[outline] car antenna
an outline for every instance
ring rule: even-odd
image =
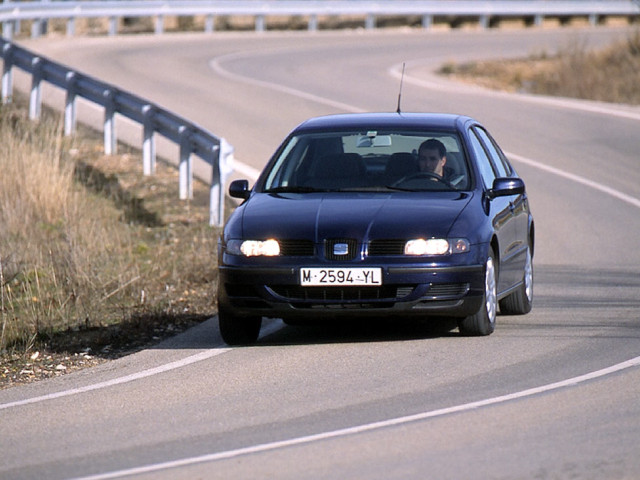
[[[401,99],[403,84],[404,75],[405,71],[405,62],[403,62],[402,68],[402,72],[400,86],[398,97],[397,109],[396,112],[397,114],[401,114]]]

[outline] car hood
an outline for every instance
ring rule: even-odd
[[[319,242],[327,238],[382,239],[397,239],[423,237],[446,237],[455,221],[473,196],[469,193],[453,192],[401,193],[380,194],[353,193],[305,194],[255,194],[241,208],[241,237],[260,239],[270,238],[307,239]]]

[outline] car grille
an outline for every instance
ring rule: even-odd
[[[406,297],[414,289],[395,286],[369,287],[327,287],[323,288],[319,287],[283,286],[278,285],[269,287],[276,294],[293,302],[299,301],[310,302],[355,302],[381,300],[397,300],[399,293]]]
[[[353,260],[357,255],[357,241],[354,239],[327,239],[325,241],[324,248],[325,258],[329,260]],[[335,253],[335,246],[339,244],[347,244],[347,253],[343,255]]]
[[[368,286],[356,287],[304,287],[297,285],[273,285],[265,286],[269,295],[274,295],[289,303],[295,308],[391,308],[395,302],[400,302],[413,294],[417,285],[408,285],[390,285],[375,287]],[[270,302],[264,299],[257,286],[242,284],[225,284],[226,291],[233,305],[237,307],[266,309],[270,307]],[[418,299],[420,303],[428,304],[433,301],[440,301],[453,300],[461,297],[469,292],[469,283],[431,284],[426,292]]]
[[[458,297],[462,296],[468,292],[469,288],[469,283],[446,283],[444,284],[432,284],[423,298],[433,300],[437,300],[445,298]]]
[[[312,241],[304,240],[282,240],[279,242],[281,255],[286,256],[314,256],[314,245]]]
[[[352,260],[358,256],[358,242],[354,239],[327,239],[324,243],[324,255],[327,260]],[[369,242],[367,252],[369,256],[395,256],[404,255],[406,239],[377,239]],[[315,256],[314,242],[308,240],[280,240],[280,245],[281,255],[286,256]],[[334,253],[334,246],[339,243],[347,244],[348,248],[348,254],[344,255],[338,255]]]
[[[379,256],[400,255],[404,255],[404,248],[407,240],[395,239],[379,239],[377,240],[373,240],[369,243],[368,252],[369,256]]]

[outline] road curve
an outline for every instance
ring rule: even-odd
[[[221,342],[214,320],[205,323],[157,347],[87,371],[0,392],[0,478],[303,478],[640,478],[640,251],[640,168],[638,164],[640,111],[629,107],[493,93],[474,87],[451,84],[431,74],[443,62],[549,53],[577,41],[597,45],[625,35],[619,30],[600,28],[479,32],[372,32],[185,35],[47,40],[24,42],[32,49],[150,99],[193,120],[233,143],[246,172],[260,168],[285,134],[307,116],[343,111],[396,110],[399,65],[407,65],[402,101],[404,111],[442,111],[472,114],[488,126],[526,181],[537,226],[535,303],[533,313],[522,317],[499,316],[496,332],[487,338],[466,338],[425,325],[363,324],[313,328],[284,327],[278,320],[269,321],[256,347],[230,349]]]

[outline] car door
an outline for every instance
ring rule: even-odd
[[[479,126],[477,129],[479,135],[486,146],[491,159],[496,166],[499,176],[510,177],[517,175],[508,161],[505,155],[490,134]],[[512,199],[514,213],[516,217],[518,239],[521,249],[525,249],[528,244],[529,217],[529,213],[526,193],[515,195]]]
[[[515,214],[513,196],[502,196],[491,199],[486,196],[494,230],[497,236],[499,245],[499,267],[498,292],[505,291],[518,281],[518,272],[523,269],[518,267],[518,254],[520,242],[518,238],[517,225]],[[478,127],[473,127],[469,133],[470,145],[474,152],[484,187],[486,193],[493,187],[494,180],[500,175],[496,166],[490,157],[489,151],[482,141]]]
[[[529,224],[529,213],[526,193],[523,193],[509,197],[510,207],[514,217],[516,232],[516,237],[512,252],[514,257],[513,261],[516,275],[515,282],[520,281],[526,260],[526,252],[529,242],[528,236]],[[495,166],[499,176],[504,177],[511,177],[516,175],[503,152],[488,132],[480,127],[476,127],[476,130],[486,148],[490,158]]]

